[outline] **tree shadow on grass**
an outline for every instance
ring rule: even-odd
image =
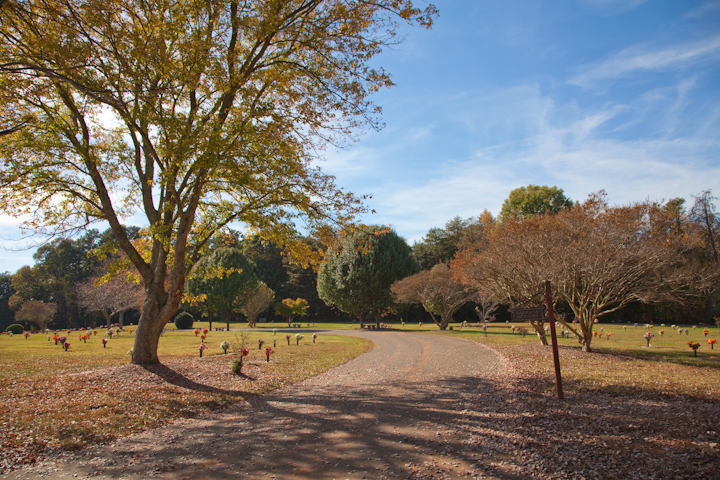
[[[687,366],[692,366],[702,368],[707,368],[720,369],[719,359],[711,357],[702,357],[702,354],[698,354],[698,357],[694,357],[690,351],[684,354],[671,349],[664,351],[658,348],[651,351],[640,351],[628,349],[605,349],[601,347],[599,348],[593,348],[592,353],[596,354],[609,356],[622,359],[628,359],[659,363],[664,362]],[[574,349],[579,347],[570,347]]]
[[[718,442],[720,433],[715,420],[720,403],[686,396],[665,397],[638,387],[624,394],[601,391],[568,391],[564,401],[555,398],[551,383],[543,393],[535,381],[523,379],[505,381],[466,376],[415,381],[401,381],[379,385],[361,382],[339,385],[303,385],[252,398],[249,403],[226,411],[212,423],[186,423],[177,433],[177,441],[170,441],[140,461],[105,467],[109,477],[125,476],[128,471],[144,476],[150,463],[165,474],[190,479],[217,478],[269,478],[333,479],[390,478],[460,479],[488,475],[506,480],[552,475],[556,478],[621,479],[647,478],[662,479],[716,479],[714,467],[720,460],[720,452],[708,442]],[[176,386],[226,393],[191,381],[166,366],[153,366],[146,369]],[[121,446],[116,452],[120,457],[134,458],[143,452],[144,445],[140,439],[135,446]]]
[[[382,475],[414,478],[467,478],[467,471],[504,479],[527,478],[540,471],[564,478],[606,478],[629,479],[641,476],[660,479],[711,478],[712,468],[720,458],[718,452],[693,441],[717,441],[718,430],[712,419],[719,403],[690,397],[664,397],[639,388],[624,394],[596,391],[568,392],[564,401],[556,399],[552,388],[540,393],[535,383],[521,380],[507,384],[477,377],[463,376],[425,381],[396,382],[385,388],[370,384],[299,387],[253,398],[236,416],[212,426],[214,433],[226,441],[216,443],[206,456],[192,458],[203,467],[183,469],[186,478],[205,478],[207,465],[213,465],[216,475],[233,477],[239,474],[262,478],[270,472],[280,478],[378,478]],[[197,444],[172,445],[163,452],[170,458],[183,458],[195,451]],[[183,433],[189,438],[202,437],[207,425],[189,425]],[[658,471],[658,460],[666,466]]]
[[[167,383],[172,385],[191,390],[200,392],[227,395],[232,397],[247,398],[250,394],[243,392],[223,389],[200,383],[190,379],[184,375],[163,364],[157,364],[155,365],[142,365],[141,367],[147,371],[159,377]],[[250,379],[243,374],[243,377]]]

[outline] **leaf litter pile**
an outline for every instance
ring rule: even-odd
[[[509,360],[508,371],[464,398],[461,420],[447,427],[454,427],[478,468],[489,474],[514,474],[524,478],[563,479],[715,479],[720,477],[720,369],[647,361],[607,354],[581,352],[579,348],[561,348],[560,355],[563,368],[565,401],[556,397],[551,348],[538,345],[488,345]]]
[[[243,376],[231,373],[232,355],[219,355],[202,358],[174,356],[164,360],[162,365],[145,368],[130,364],[105,366],[78,372],[78,363],[54,363],[54,368],[36,369],[55,372],[50,374],[14,372],[5,365],[0,392],[0,432],[0,475],[24,465],[31,464],[54,452],[73,450],[151,428],[181,418],[192,418],[219,407],[299,381],[327,370],[356,356],[369,348],[370,343],[358,338],[342,345],[318,343],[311,348],[278,349],[270,363],[265,362],[264,356],[254,349],[243,368]]]

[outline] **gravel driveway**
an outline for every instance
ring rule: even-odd
[[[395,332],[327,331],[331,334],[360,336],[372,340],[377,348],[329,372],[213,414],[209,418],[185,420],[117,441],[111,445],[97,446],[11,474],[7,478],[161,478],[166,479],[253,478],[371,479],[392,478],[519,478],[503,467],[503,459],[478,455],[472,436],[464,434],[461,426],[471,402],[482,401],[482,389],[494,389],[490,378],[502,379],[506,366],[494,352],[478,344],[442,336]]]

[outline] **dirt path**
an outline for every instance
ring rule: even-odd
[[[95,447],[12,474],[7,478],[165,478],[169,479],[252,478],[372,479],[379,478],[517,478],[497,467],[497,460],[480,457],[475,451],[474,440],[459,428],[470,399],[476,401],[479,389],[494,387],[485,378],[501,376],[505,366],[494,352],[478,344],[441,336],[391,332],[326,332],[366,337],[376,343],[377,348],[337,368],[306,381],[251,400],[203,419],[186,420],[121,440],[109,446]]]

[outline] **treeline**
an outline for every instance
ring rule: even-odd
[[[90,327],[102,324],[137,322],[143,298],[137,294],[138,285],[134,285],[120,272],[116,282],[101,280],[113,267],[106,254],[115,250],[113,236],[110,230],[101,233],[91,229],[86,235],[76,239],[58,239],[40,247],[34,255],[35,265],[22,267],[16,273],[8,272],[0,273],[0,329],[4,330],[13,323],[24,323],[28,328],[37,327],[41,320],[28,321],[16,318],[23,304],[28,306],[34,301],[54,305],[55,311],[43,325],[55,329]],[[311,266],[305,267],[291,261],[290,256],[277,246],[256,237],[243,238],[239,233],[230,231],[217,239],[210,247],[206,255],[208,258],[218,248],[238,249],[247,259],[253,275],[272,289],[277,304],[286,298],[302,298],[308,301],[307,314],[314,319],[347,320],[348,316],[326,305],[317,295],[317,273]],[[191,313],[198,319],[207,313],[198,306],[185,303],[181,309]],[[270,320],[281,320],[281,315],[275,314],[274,304],[261,314]],[[127,227],[131,240],[141,239],[140,227]],[[232,312],[231,322],[245,320],[245,316],[237,309]],[[306,243],[312,247],[317,248],[315,239],[305,238]]]
[[[685,323],[709,324],[714,322],[720,301],[717,289],[720,279],[718,252],[720,227],[711,191],[706,191],[697,196],[691,208],[686,208],[684,199],[677,198],[662,202],[640,202],[618,206],[608,205],[604,192],[591,195],[583,203],[567,200],[560,189],[530,185],[513,191],[496,220],[487,211],[477,219],[453,219],[442,229],[434,229],[412,248],[425,270],[392,286],[397,301],[422,304],[427,310],[440,316],[436,323],[443,329],[455,309],[467,304],[462,292],[475,293],[476,309],[481,319],[497,302],[506,308],[543,305],[542,286],[547,279],[551,282],[560,322],[589,350],[595,322]],[[545,324],[541,321],[532,324],[541,341],[545,343]]]
[[[274,298],[259,315],[269,321],[283,321],[288,319],[281,303],[287,299],[304,299],[307,303],[304,313],[314,321],[350,320],[349,316],[329,306],[319,298],[317,290],[318,271],[310,265],[304,266],[294,261],[292,256],[277,245],[258,236],[243,237],[237,232],[231,232],[218,237],[198,264],[192,278],[188,282],[188,291],[190,299],[184,302],[182,309],[196,317],[215,318],[216,321],[244,321],[248,319],[243,307],[252,300],[257,288],[262,285],[270,289]],[[312,250],[328,248],[315,239],[307,237],[302,240]],[[219,281],[208,282],[202,278],[221,277]],[[206,295],[205,299],[192,299],[201,295]],[[241,271],[237,273],[231,272],[233,268]],[[206,297],[209,292],[214,298]]]
[[[74,240],[61,238],[39,247],[33,257],[35,261],[34,266],[24,266],[14,273],[8,272],[0,274],[0,328],[4,329],[9,325],[16,322],[16,312],[22,304],[33,301],[55,305],[55,312],[50,321],[53,328],[68,328],[94,325],[95,316],[86,314],[79,305],[75,287],[95,275],[102,263],[100,258],[91,254],[104,246],[111,246],[114,242],[114,238],[109,230],[101,234],[96,230],[91,230],[83,236]],[[139,229],[130,227],[128,231],[132,236],[137,237]]]
[[[258,316],[277,322],[291,319],[295,305],[314,322],[332,320],[430,322],[444,329],[450,322],[507,321],[510,308],[542,304],[539,289],[546,279],[552,282],[559,319],[589,348],[592,326],[597,320],[648,323],[710,323],[718,313],[718,257],[720,225],[711,191],[702,192],[688,209],[684,198],[611,207],[601,191],[581,203],[568,199],[560,188],[530,185],[511,191],[496,219],[488,210],[470,219],[453,218],[442,228],[434,228],[411,246],[391,228],[375,225],[339,233],[330,241],[304,237],[303,244],[325,261],[318,266],[300,265],[280,246],[256,236],[245,237],[230,229],[212,241],[189,278],[181,310],[217,322],[256,321]],[[112,233],[91,231],[76,240],[60,239],[39,248],[34,257],[36,265],[0,275],[0,325],[2,329],[19,320],[42,327],[69,328],[138,320],[143,297],[139,279],[127,260],[117,254]],[[128,236],[141,247],[143,236],[139,227],[127,227]],[[53,305],[52,317],[42,319],[36,304]],[[543,342],[544,324],[533,325]]]

